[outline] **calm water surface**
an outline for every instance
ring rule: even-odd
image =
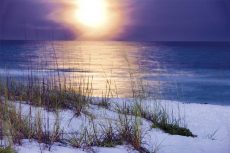
[[[69,79],[73,85],[78,80],[80,76],[87,76],[92,77],[92,81],[95,95],[99,96],[106,85],[106,80],[112,80],[116,86],[120,96],[126,96],[130,95],[130,74],[134,74],[141,78],[149,85],[151,94],[157,98],[171,100],[177,100],[185,102],[206,103],[230,105],[230,43],[219,42],[201,43],[191,43],[179,42],[171,43],[137,42],[88,42],[58,41],[54,42],[48,41],[44,42],[38,41],[0,41],[0,73],[10,75],[16,77],[23,77],[29,74],[29,70],[33,70],[33,74],[42,77],[48,77],[59,73]]]

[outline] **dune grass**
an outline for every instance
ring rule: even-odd
[[[196,135],[195,135],[188,129],[186,127],[182,122],[182,118],[178,117],[178,118],[172,113],[171,115],[166,109],[164,105],[163,107],[160,103],[153,101],[154,105],[149,105],[141,104],[144,102],[140,101],[135,101],[133,105],[128,105],[127,102],[124,102],[122,106],[118,105],[115,108],[116,111],[121,114],[132,115],[136,116],[138,111],[139,116],[151,122],[152,122],[152,128],[158,128],[162,130],[167,133],[174,135],[188,136],[192,137],[196,137]],[[180,110],[178,110],[179,112],[180,114]]]
[[[17,80],[7,77],[0,80],[0,120],[3,126],[1,126],[3,133],[1,137],[6,137],[9,144],[17,144],[21,145],[23,139],[34,140],[45,145],[50,150],[53,144],[59,143],[78,148],[90,149],[94,146],[109,147],[113,147],[117,145],[128,144],[132,146],[136,150],[143,153],[148,153],[149,151],[143,147],[143,132],[141,126],[141,122],[143,118],[151,122],[152,124],[152,128],[158,128],[169,134],[195,137],[190,130],[180,124],[180,118],[173,118],[174,115],[167,112],[164,106],[157,104],[153,107],[148,107],[143,104],[144,99],[148,99],[148,95],[144,88],[143,82],[137,82],[130,74],[132,96],[133,105],[128,105],[125,103],[122,105],[117,105],[113,109],[110,100],[117,92],[111,90],[111,81],[107,80],[106,89],[99,100],[95,101],[94,102],[92,80],[89,78],[80,78],[77,87],[74,87],[62,84],[54,78],[44,79],[39,79],[32,77],[27,77],[29,78],[27,82]],[[74,117],[78,117],[83,114],[92,119],[90,126],[80,130],[69,133],[63,131],[60,127],[59,115],[58,114],[59,110],[69,110],[73,111],[75,115]],[[114,110],[118,113],[118,119],[116,122],[98,126],[94,122],[93,117],[87,110],[90,105],[96,105],[105,109]],[[14,106],[15,101],[24,102],[32,107],[39,107],[43,108],[48,112],[52,112],[56,114],[55,123],[52,128],[48,117],[45,122],[39,111],[37,112],[35,117],[30,114],[24,116],[22,113],[21,107],[17,108]]]
[[[51,146],[55,142],[60,142],[60,137],[61,131],[59,128],[58,119],[56,119],[57,121],[52,128],[53,130],[51,131],[47,128],[49,123],[45,123],[42,119],[41,114],[40,116],[39,111],[34,118],[32,115],[26,115],[26,116],[21,113],[21,109],[17,110],[13,104],[6,100],[4,102],[0,101],[0,115],[1,115],[0,119],[3,124],[1,127],[3,128],[3,136],[1,137],[6,137],[9,144],[17,144],[21,145],[23,139],[33,140],[37,140],[38,142],[47,144],[47,146]]]
[[[11,147],[8,147],[4,148],[0,148],[0,153],[15,153],[15,152]]]
[[[17,102],[25,101],[28,105],[36,107],[42,107],[49,111],[56,112],[60,109],[64,109],[71,110],[76,113],[77,118],[82,112],[87,114],[86,108],[90,103],[104,108],[109,108],[109,99],[110,89],[108,90],[103,98],[97,104],[92,102],[91,88],[87,87],[83,87],[75,89],[69,88],[61,88],[55,85],[39,81],[30,82],[25,84],[21,82],[14,81],[8,78],[7,78],[5,83],[1,82],[0,91],[2,97],[0,100],[0,120],[4,123],[2,127],[4,132],[2,137],[6,137],[10,144],[17,144],[21,145],[23,139],[36,140],[40,143],[46,144],[50,151],[50,149],[55,142],[67,144],[77,148],[82,147],[88,147],[89,148],[93,146],[114,147],[114,146],[129,143],[138,151],[141,147],[140,128],[134,121],[134,123],[129,119],[119,117],[119,120],[117,124],[119,128],[113,129],[112,125],[106,126],[107,125],[100,126],[100,130],[96,126],[92,126],[93,131],[86,127],[83,132],[77,131],[73,133],[66,133],[61,130],[57,117],[57,125],[56,123],[50,132],[49,122],[44,122],[39,111],[34,118],[31,114],[25,116],[22,114],[21,107],[17,108],[14,105],[14,101],[19,101]],[[93,120],[91,125],[94,125]],[[100,134],[97,133],[101,130]]]
[[[53,83],[56,81],[54,80],[48,80],[42,79],[42,80],[31,78],[29,82],[26,83],[18,81],[15,81],[10,78],[6,78],[5,80],[0,82],[0,95],[1,95],[10,100],[15,101],[25,101],[29,104],[35,106],[41,106],[45,108],[49,111],[54,111],[60,109],[68,109],[73,110],[76,114],[78,117],[83,112],[85,108],[92,100],[92,91],[90,87],[88,86],[91,86],[90,82],[85,83],[85,80],[81,80],[81,85],[77,88],[78,89],[69,87],[63,86],[57,83]]]

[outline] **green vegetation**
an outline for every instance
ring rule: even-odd
[[[41,106],[45,108],[49,111],[55,111],[59,109],[69,109],[73,110],[76,114],[78,117],[83,112],[85,108],[92,100],[92,88],[90,88],[91,84],[89,81],[86,84],[85,80],[80,80],[80,84],[78,88],[76,89],[75,89],[71,87],[63,86],[57,83],[53,83],[56,81],[54,80],[47,80],[45,81],[44,79],[40,80],[32,78],[28,80],[32,80],[31,81],[26,83],[21,82],[12,80],[10,78],[6,78],[5,81],[1,81],[0,88],[0,95],[1,95],[10,100],[15,101],[25,101],[29,104],[35,106]]]
[[[15,152],[11,147],[8,147],[4,148],[0,148],[0,153],[15,153]]]
[[[144,135],[141,126],[142,118],[152,122],[152,128],[158,128],[170,134],[195,137],[190,131],[190,130],[181,124],[181,118],[175,118],[173,113],[169,114],[165,107],[156,102],[152,107],[144,104],[144,100],[148,98],[142,82],[136,82],[136,81],[131,74],[131,84],[133,95],[131,103],[125,102],[121,105],[113,106],[109,99],[118,93],[112,90],[111,85],[111,81],[107,80],[106,89],[102,94],[102,97],[95,101],[93,98],[93,93],[92,80],[89,78],[85,79],[80,77],[77,87],[68,86],[60,83],[60,79],[56,80],[57,79],[36,79],[32,77],[28,79],[28,82],[16,81],[9,78],[2,79],[0,82],[0,106],[0,128],[3,132],[0,137],[6,137],[9,144],[17,144],[21,145],[23,139],[34,140],[45,145],[50,150],[54,143],[58,142],[64,144],[77,148],[91,148],[92,146],[113,147],[117,145],[129,144],[136,150],[143,153],[148,153],[149,151],[143,147],[144,144],[143,139]],[[72,118],[76,118],[84,114],[90,121],[89,126],[82,129],[71,132],[72,133],[64,132],[60,127],[59,110],[71,110],[75,114]],[[98,117],[93,115],[87,110],[92,106],[97,106],[106,110],[115,111],[118,116],[116,121],[108,121],[108,124],[95,125],[94,120]],[[22,101],[30,106],[30,112],[34,108],[44,108],[46,112],[51,112],[55,114],[55,123],[51,126],[51,122],[48,115],[45,121],[39,110],[34,117],[31,112],[28,115],[24,116],[22,112]],[[16,103],[20,105],[19,107],[14,106]]]
[[[77,118],[82,112],[91,118],[95,118],[89,114],[88,115],[87,109],[90,104],[105,108],[109,108],[110,105],[109,100],[110,89],[106,90],[106,95],[97,103],[92,102],[92,93],[87,82],[87,86],[76,88],[78,89],[69,88],[58,86],[52,84],[44,83],[44,80],[41,82],[37,80],[26,84],[14,81],[8,78],[7,78],[5,83],[1,82],[0,89],[0,93],[4,98],[0,99],[0,121],[4,124],[0,127],[4,130],[2,137],[7,137],[7,141],[11,144],[17,144],[21,145],[23,139],[33,140],[37,140],[37,142],[45,144],[50,149],[55,142],[68,144],[74,147],[81,148],[96,146],[111,147],[125,143],[131,144],[136,150],[140,150],[142,141],[140,134],[141,129],[139,124],[137,124],[137,120],[128,119],[127,117],[119,116],[119,121],[115,123],[119,126],[114,130],[111,124],[108,126],[102,124],[99,128],[95,126],[93,120],[91,121],[92,127],[87,127],[81,132],[77,131],[73,133],[65,133],[60,128],[60,122],[58,116],[59,109],[69,109],[76,113]],[[30,105],[30,110],[32,110],[32,106],[38,107],[42,107],[49,111],[56,113],[56,123],[51,128],[49,117],[44,122],[40,112],[37,112],[35,117],[31,114],[24,116],[22,112],[21,100]],[[15,100],[20,106],[19,108],[15,107]],[[50,129],[54,129],[51,132]]]
[[[121,106],[117,106],[115,109],[118,113],[125,114],[134,115],[135,117],[138,111],[139,113],[139,115],[147,120],[152,122],[152,128],[158,128],[169,134],[176,135],[187,136],[196,137],[196,136],[192,134],[192,132],[183,125],[181,123],[181,119],[179,118],[175,118],[173,114],[169,115],[166,110],[165,107],[161,106],[159,103],[155,102],[155,103],[152,107],[146,106],[141,102],[137,102],[137,100],[134,105],[127,105],[125,102],[121,108]]]
[[[182,127],[179,127],[179,126],[175,124],[159,123],[160,124],[156,123],[158,124],[153,124],[152,128],[153,127],[154,128],[159,128],[161,129],[167,133],[174,135],[178,135],[187,136],[195,137],[190,130]]]
[[[36,140],[41,143],[44,143],[50,146],[55,142],[60,142],[60,136],[61,132],[59,128],[58,119],[57,117],[53,129],[52,133],[49,129],[44,129],[43,126],[46,127],[48,123],[43,123],[41,115],[38,113],[35,118],[30,115],[28,116],[23,116],[20,109],[18,111],[14,106],[14,105],[6,100],[5,101],[5,102],[0,101],[0,122],[3,123],[1,127],[3,132],[3,136],[7,137],[9,144],[17,144],[21,145],[22,144],[21,140],[23,139],[27,139],[32,140],[32,139]]]

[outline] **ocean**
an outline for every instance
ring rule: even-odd
[[[157,99],[174,100],[189,103],[205,103],[223,105],[230,105],[230,42],[121,42],[117,41],[105,42],[101,41],[97,42],[92,41],[88,42],[80,41],[0,41],[0,72],[1,76],[6,75],[17,78],[25,78],[31,73],[38,77],[49,77],[57,74],[70,80],[71,84],[76,84],[79,77],[86,77],[90,78],[94,90],[95,96],[99,96],[106,87],[108,80],[115,86],[119,96],[124,97],[130,96],[131,86],[133,80],[137,78],[142,80],[142,83],[148,86],[148,93]]]

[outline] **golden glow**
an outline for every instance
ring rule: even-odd
[[[54,20],[62,24],[69,29],[75,33],[76,39],[81,40],[109,40],[115,38],[123,32],[123,28],[126,22],[127,24],[126,14],[123,9],[121,0],[69,0],[68,2],[65,0],[61,0],[61,7],[51,14],[49,18]]]
[[[66,85],[70,84],[76,87],[80,86],[88,85],[88,88],[92,84],[93,91],[93,95],[97,97],[102,96],[102,91],[104,94],[109,92],[107,91],[111,92],[116,91],[119,96],[129,96],[130,91],[133,87],[130,83],[130,73],[134,72],[138,72],[139,65],[138,64],[137,58],[130,56],[126,56],[140,51],[140,46],[127,43],[106,41],[72,41],[66,42],[58,41],[53,43],[56,50],[56,57],[55,61],[61,70],[67,70],[61,75],[61,79]],[[49,56],[49,52],[36,52],[38,57],[46,57],[45,61],[52,61],[54,60],[52,56]],[[52,70],[57,68],[53,62],[48,62],[47,68]],[[64,50],[61,48],[65,48]]]
[[[76,17],[79,22],[84,25],[93,28],[97,28],[104,25],[105,26],[108,19],[107,4],[105,0],[79,0],[77,1],[78,7],[78,9],[76,13]]]

